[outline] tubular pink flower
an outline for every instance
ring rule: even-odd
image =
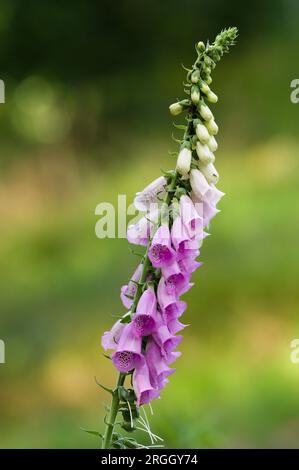
[[[155,234],[152,241],[148,256],[151,262],[154,267],[163,267],[168,265],[172,263],[175,258],[175,252],[171,245],[171,241],[169,228],[167,224],[162,224],[158,229]]]
[[[205,201],[211,204],[216,205],[220,199],[224,196],[224,193],[217,189],[214,184],[209,184],[204,176],[200,170],[196,169],[192,169],[190,173],[190,182],[192,190],[192,194],[191,196],[193,201],[193,195],[199,201]]]
[[[138,303],[136,313],[133,318],[132,324],[133,324],[134,331],[137,336],[147,336],[153,332],[156,326],[157,310],[157,302],[155,293],[152,287],[150,287],[144,291]]]
[[[194,259],[199,256],[200,252],[200,251],[197,247],[197,249],[184,250],[186,251],[182,254],[178,254],[177,259],[178,264],[180,265],[179,261],[186,259]],[[182,271],[183,273],[183,270]]]
[[[190,275],[192,273],[201,266],[204,263],[196,261],[193,257],[189,256],[191,257],[185,257],[178,261],[178,264],[181,271],[183,273],[186,275]]]
[[[121,320],[118,320],[112,327],[110,331],[104,332],[104,333],[101,339],[101,344],[104,350],[112,349],[116,349],[117,346],[121,335],[123,330],[125,326],[125,324],[121,323]]]
[[[121,372],[128,372],[137,367],[139,367],[143,364],[144,360],[144,356],[141,354],[142,340],[141,338],[136,336],[135,332],[133,330],[133,323],[128,323],[124,328],[120,337],[116,351],[112,354],[111,358],[116,368]]]
[[[166,355],[173,351],[178,345],[182,340],[183,336],[175,336],[171,334],[167,327],[167,325],[161,322],[154,333],[153,332],[153,337],[156,342],[160,347],[161,349],[162,355]]]
[[[215,204],[204,201],[203,202],[199,200],[198,200],[193,194],[192,199],[194,203],[194,206],[197,211],[203,218],[203,227],[206,228],[209,224],[211,220],[216,214],[220,212],[221,211],[216,208]]]
[[[145,216],[140,219],[134,224],[129,224],[127,231],[127,238],[130,243],[140,245],[146,246],[148,244],[149,238],[156,223],[158,219],[158,209],[156,208],[151,211]]]
[[[220,212],[220,210],[215,207],[215,206],[204,201],[203,204],[203,215],[204,227],[207,227],[209,224],[212,218]]]
[[[162,311],[166,318],[166,322],[172,319],[177,318],[181,316],[185,310],[187,306],[186,302],[177,300],[175,293],[168,293],[165,285],[165,281],[162,276],[158,284],[157,295],[159,304]]]
[[[177,262],[175,261],[170,265],[162,267],[162,272],[165,282],[166,289],[169,294],[173,293],[177,296],[181,295],[182,292],[186,292],[186,288],[189,282],[189,276],[182,273]]]
[[[171,230],[171,235],[172,243],[178,253],[180,253],[184,252],[186,242],[190,241],[190,237],[185,226],[182,221],[182,218],[178,215],[173,222],[173,224]]]
[[[192,200],[188,196],[184,195],[180,197],[180,215],[190,237],[191,238],[197,235],[198,236],[203,229],[203,221],[202,219],[195,209]]]
[[[153,338],[150,338],[147,344],[146,349],[145,356],[148,367],[150,374],[150,378],[152,385],[156,388],[161,388],[161,385],[164,379],[175,371],[175,369],[170,368],[166,363],[164,358],[161,353],[161,349],[160,348]]]
[[[151,204],[159,202],[159,199],[163,198],[166,192],[165,188],[167,184],[167,180],[164,176],[160,176],[143,189],[143,191],[136,193],[136,196],[134,200],[134,204],[137,209],[141,211],[146,211],[150,208]]]
[[[135,296],[137,288],[136,282],[138,282],[140,278],[142,270],[142,264],[139,264],[136,269],[131,278],[128,284],[121,287],[121,295],[120,293],[121,300],[124,306],[128,309],[130,309],[132,305],[134,296]]]
[[[167,323],[167,327],[170,333],[174,335],[188,326],[182,323],[176,318],[175,318]]]
[[[137,407],[148,403],[152,400],[160,396],[159,390],[155,389],[151,384],[149,375],[149,371],[146,361],[141,366],[136,368],[133,374],[133,385],[134,389],[137,399]]]
[[[170,365],[174,362],[180,357],[181,357],[182,353],[178,351],[172,351],[166,355],[165,360],[168,365]]]

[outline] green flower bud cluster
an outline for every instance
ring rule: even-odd
[[[189,125],[185,126],[180,126],[185,128],[183,139],[179,141],[180,145],[180,151],[178,157],[177,170],[181,175],[183,179],[187,179],[191,168],[198,167],[204,175],[209,183],[216,184],[219,177],[216,169],[214,165],[215,159],[214,153],[218,147],[215,136],[218,132],[218,127],[214,119],[214,116],[207,103],[217,103],[218,99],[217,95],[211,90],[210,85],[212,82],[211,74],[217,63],[235,42],[237,35],[237,28],[228,28],[217,35],[213,44],[205,44],[201,41],[196,44],[195,47],[197,54],[197,58],[191,69],[187,69],[188,73],[185,85],[185,92],[189,95],[189,99],[185,99],[169,105],[170,113],[175,116],[187,111],[186,119]]]

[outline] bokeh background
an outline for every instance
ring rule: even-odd
[[[6,365],[0,365],[0,447],[97,448],[98,439],[81,431],[80,427],[103,430],[103,402],[108,398],[94,382],[94,376],[111,387],[116,375],[108,360],[101,355],[100,336],[111,324],[115,313],[124,312],[119,299],[119,287],[127,281],[136,263],[125,239],[99,240],[95,235],[95,206],[102,201],[117,203],[117,194],[126,194],[129,200],[164,169],[172,168],[174,161],[168,152],[177,148],[171,139],[172,123],[167,106],[181,95],[185,73],[179,64],[190,65],[194,59],[194,44],[199,40],[212,40],[223,27],[237,25],[240,33],[238,44],[216,67],[213,84],[220,101],[213,109],[220,128],[217,162],[221,177],[220,188],[228,194],[221,203],[222,212],[212,223],[211,234],[202,251],[203,266],[195,275],[196,287],[185,296],[190,305],[184,320],[192,325],[186,330],[176,373],[159,401],[154,402],[153,430],[164,437],[167,447],[299,447],[299,366],[290,362],[290,341],[299,336],[298,297],[299,168],[298,137],[299,106],[290,102],[290,81],[299,77],[298,42],[299,3],[294,0],[254,0],[244,5],[237,1],[153,0],[100,1],[0,0],[0,71],[6,86],[6,103],[0,105],[0,310],[0,336],[6,343]]]

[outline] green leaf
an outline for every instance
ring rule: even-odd
[[[102,439],[103,439],[103,435],[97,431],[93,430],[89,430],[81,427],[80,430],[89,434],[91,434],[101,438]]]
[[[99,382],[98,381],[96,377],[94,378],[96,383],[96,384],[104,390],[111,394],[113,394],[113,393],[112,389],[109,388],[105,386]]]

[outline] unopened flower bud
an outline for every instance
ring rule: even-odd
[[[217,134],[219,129],[213,118],[206,123],[206,126],[208,130],[211,135],[215,135]]]
[[[202,143],[206,143],[209,141],[210,137],[209,133],[205,125],[198,123],[196,126],[196,134],[198,138]]]
[[[178,102],[174,103],[169,106],[170,113],[174,116],[176,116],[182,113],[183,109],[183,106]]]
[[[210,91],[207,94],[207,98],[209,102],[213,103],[217,103],[218,99],[218,97],[214,92]]]
[[[209,148],[206,144],[201,144],[198,140],[196,147],[196,151],[199,159],[201,163],[206,164],[207,164],[213,161],[213,159],[214,155],[211,152]]]
[[[209,87],[206,83],[202,81],[200,84],[200,89],[203,93],[207,95],[210,91],[211,91]]]
[[[197,83],[199,82],[200,78],[200,74],[199,70],[195,70],[191,75],[191,82],[196,84]]]
[[[201,172],[202,172],[206,179],[209,184],[217,184],[217,183],[219,179],[219,175],[213,163],[209,163],[206,165],[199,163],[199,168]]]
[[[203,52],[205,51],[205,45],[201,40],[199,43],[198,41],[196,48],[197,46],[198,51]]]
[[[177,161],[176,170],[183,176],[187,176],[190,170],[191,164],[192,154],[191,150],[185,147],[180,150]]]
[[[198,104],[200,99],[200,92],[198,86],[194,85],[193,85],[191,89],[191,100],[194,104]]]
[[[204,104],[200,104],[199,108],[199,112],[201,116],[204,120],[211,121],[209,120],[213,119],[213,115],[211,111],[208,106]]]
[[[214,135],[210,136],[209,141],[207,143],[208,146],[212,152],[215,152],[217,150],[218,146],[217,142],[214,136],[212,136]]]
[[[209,76],[206,78],[206,82],[209,86],[212,82],[212,80],[211,76]]]

